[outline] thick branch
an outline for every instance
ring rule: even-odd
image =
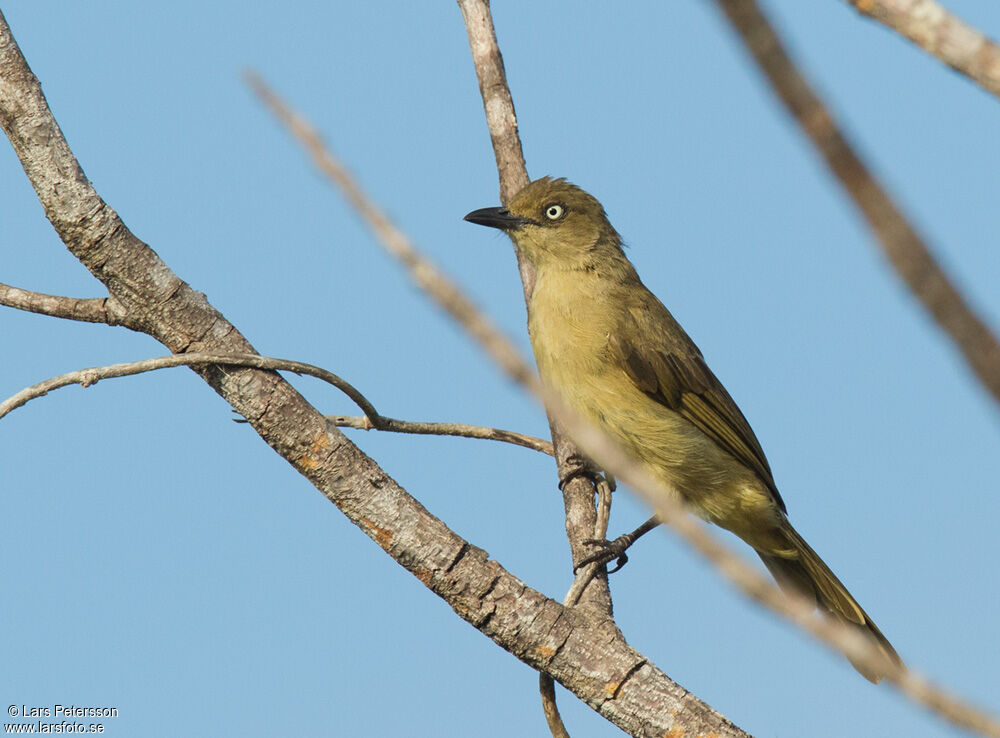
[[[992,39],[954,15],[934,0],[845,0],[861,14],[878,21],[895,31],[958,72],[966,76],[994,95],[1000,97],[1000,47]]]
[[[401,488],[278,375],[261,370],[204,368],[198,372],[263,438],[372,539],[478,629],[528,665],[546,671],[617,726],[634,735],[717,733],[720,737],[747,735],[673,682],[626,643],[613,626],[578,609],[565,608],[524,585],[483,552],[457,536]],[[117,307],[115,321],[151,334],[174,352],[199,351],[226,354],[252,353],[250,343],[202,296],[177,277],[148,246],[135,237],[87,181],[49,110],[38,83],[25,61],[0,13],[0,120],[49,218],[71,252],[106,286]]]
[[[0,283],[0,304],[20,310],[61,318],[86,322],[113,324],[107,308],[107,298],[74,298],[50,295],[21,289]]]
[[[1000,402],[1000,344],[992,331],[977,315],[937,261],[921,237],[857,154],[822,101],[810,87],[789,56],[777,34],[754,0],[715,0],[766,76],[774,91],[822,156],[828,167],[861,212],[879,241],[887,258],[914,295],[951,339],[964,357],[968,366],[996,401]]]

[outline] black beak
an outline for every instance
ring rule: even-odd
[[[505,208],[499,207],[490,207],[476,210],[471,212],[464,216],[464,220],[472,223],[495,228],[505,231],[510,231],[519,228],[525,221],[524,219],[513,215]]]

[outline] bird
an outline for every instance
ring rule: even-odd
[[[863,676],[875,683],[903,663],[894,648],[843,584],[790,523],[766,456],[746,417],[707,364],[702,353],[661,301],[642,283],[602,205],[595,197],[563,178],[545,177],[532,181],[508,200],[507,206],[480,208],[465,215],[465,221],[502,230],[514,243],[519,254],[534,267],[535,282],[528,298],[528,331],[541,380],[573,410],[622,445],[650,476],[675,491],[694,514],[735,534],[753,548],[779,585],[809,599],[828,617],[853,627],[875,646],[880,658],[850,661]],[[624,550],[659,522],[655,515],[634,531],[608,543],[591,559],[606,563],[617,556],[619,567],[626,559]]]

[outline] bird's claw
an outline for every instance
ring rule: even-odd
[[[631,545],[632,541],[628,535],[624,535],[612,541],[596,539],[587,539],[583,544],[601,547],[598,551],[582,559],[574,568],[574,573],[586,566],[593,563],[602,565],[616,559],[614,568],[608,570],[606,574],[611,574],[621,569],[628,561],[626,550]]]

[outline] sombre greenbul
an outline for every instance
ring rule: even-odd
[[[491,207],[469,212],[465,220],[505,231],[536,270],[536,281],[527,306],[530,337],[542,381],[557,392],[570,407],[618,442],[639,461],[647,473],[678,493],[696,515],[736,534],[755,550],[778,583],[815,601],[823,613],[859,629],[887,662],[882,669],[852,662],[867,679],[877,683],[890,665],[902,666],[898,654],[850,593],[791,525],[762,448],[739,408],[707,365],[700,351],[667,309],[641,282],[601,204],[591,195],[564,180],[545,177],[532,182],[512,198],[507,208]],[[657,523],[655,516],[638,530],[611,543],[595,558],[608,562]]]

